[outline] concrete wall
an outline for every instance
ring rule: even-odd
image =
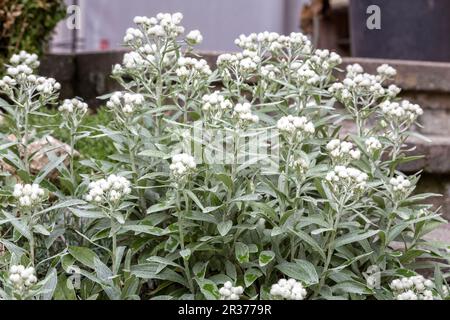
[[[80,0],[82,15],[82,28],[79,33],[83,41],[79,47],[81,51],[91,51],[117,49],[121,47],[123,37],[126,29],[132,26],[132,19],[138,15],[153,16],[160,12],[182,12],[185,16],[183,23],[187,31],[198,28],[204,36],[204,42],[198,49],[205,50],[228,51],[235,50],[234,39],[243,33],[261,32],[266,30],[281,33],[289,33],[293,31],[299,31],[299,19],[301,6],[310,0],[126,0]],[[61,48],[60,44],[71,42],[71,33],[67,28],[64,22],[59,25],[57,34],[54,41],[53,52],[62,52],[67,51],[67,47]],[[72,4],[72,0],[67,0],[67,4]]]

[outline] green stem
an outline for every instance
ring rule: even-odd
[[[185,212],[182,212],[181,209],[180,201],[179,192],[177,192],[178,217],[179,234],[181,250],[185,250],[184,233],[184,214],[188,214],[189,208],[189,200],[185,193],[185,196],[184,194],[185,206]],[[182,257],[184,264],[184,269],[188,284],[190,292],[195,295],[195,288],[193,283],[193,279],[191,275],[190,268],[188,260]]]

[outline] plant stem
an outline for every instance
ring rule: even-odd
[[[76,134],[76,129],[71,128],[70,137],[70,177],[73,187],[76,188],[76,180],[74,170],[74,153]]]
[[[25,116],[24,123],[24,132],[22,141],[19,142],[23,145],[24,152],[24,162],[25,168],[27,173],[30,174],[30,170],[28,156],[29,158],[28,152],[29,126],[29,117],[28,112],[29,114],[29,107],[27,102],[25,105],[25,109],[24,118]]]
[[[189,210],[189,200],[185,193],[184,195],[185,205],[185,212],[182,212],[180,203],[179,190],[177,193],[178,216],[178,222],[180,242],[181,250],[185,250],[184,235],[184,214],[187,214]],[[188,284],[190,292],[195,295],[195,288],[192,279],[188,260],[182,257],[184,264],[184,269]]]

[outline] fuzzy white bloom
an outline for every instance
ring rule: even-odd
[[[295,70],[294,77],[296,77],[301,81],[306,83],[310,85],[316,85],[320,82],[321,78],[313,69],[310,65],[309,63],[305,63],[301,65],[300,65],[293,63],[291,66],[291,70]]]
[[[223,72],[228,68],[236,70],[244,76],[248,76],[252,73],[256,71],[261,61],[261,59],[255,51],[249,50],[245,50],[241,53],[231,54],[223,54],[218,57],[217,61],[217,65]]]
[[[196,45],[200,44],[203,40],[203,37],[199,30],[192,30],[187,34],[186,38],[189,44]]]
[[[77,99],[66,99],[63,104],[57,109],[64,114],[78,114],[82,116],[83,115],[88,111],[88,105],[85,103]]]
[[[234,287],[232,283],[228,281],[224,283],[223,287],[219,289],[220,299],[221,300],[240,300],[240,296],[244,293],[244,290],[242,286],[240,286]]]
[[[417,104],[413,104],[406,100],[401,101],[400,103],[396,102],[391,102],[387,100],[380,104],[381,111],[387,120],[390,120],[399,123],[405,122],[410,124],[416,121],[419,116],[423,115],[423,111],[421,107]]]
[[[333,170],[327,173],[326,178],[329,183],[334,191],[337,192],[343,191],[342,188],[345,191],[355,190],[358,191],[363,191],[366,186],[368,178],[367,174],[355,168],[342,166],[335,166]]]
[[[28,66],[29,68],[34,69],[38,68],[40,64],[38,57],[36,54],[30,54],[25,51],[21,51],[19,52],[21,53],[12,55],[9,61],[11,65],[15,66],[22,65]]]
[[[127,44],[136,44],[141,43],[144,38],[144,35],[141,30],[133,28],[129,28],[128,30],[127,28],[126,34],[124,38],[124,42]]]
[[[0,90],[9,91],[10,89],[16,85],[17,85],[17,81],[14,79],[8,76],[4,76],[1,80],[0,78]]]
[[[150,64],[137,52],[133,51],[124,54],[123,61],[122,63],[125,68],[130,69],[138,69],[147,67]]]
[[[280,279],[277,283],[272,285],[270,292],[272,296],[278,299],[291,300],[303,300],[307,297],[307,292],[301,283],[293,279],[285,280],[287,279]]]
[[[105,179],[101,179],[97,181],[91,182],[88,187],[88,193],[85,197],[85,201],[96,203],[98,204],[111,202],[116,204],[120,200],[127,195],[131,194],[131,183],[126,178],[112,174]]]
[[[347,77],[353,77],[364,72],[364,70],[360,64],[351,64],[353,65],[348,65],[346,68],[347,73]]]
[[[311,51],[311,43],[307,36],[300,33],[291,33],[289,36],[281,35],[275,32],[265,31],[257,34],[253,33],[247,36],[245,35],[241,35],[235,40],[235,44],[244,50],[250,50],[254,51],[259,50],[267,50],[275,54],[282,50],[290,49],[299,54],[309,54]]]
[[[392,84],[387,88],[386,93],[389,97],[394,98],[401,92],[401,89],[397,86],[393,84]]]
[[[37,91],[44,95],[51,95],[60,90],[62,86],[54,79],[52,78],[38,77],[35,82],[36,84],[36,91]]]
[[[326,147],[332,159],[338,162],[347,162],[353,160],[359,160],[361,155],[361,150],[355,149],[354,145],[350,142],[342,141],[338,139],[333,139],[328,143]]]
[[[277,127],[279,131],[289,137],[294,139],[303,137],[307,135],[311,135],[315,133],[315,128],[312,122],[305,117],[297,117],[291,115],[280,118],[277,123]]]
[[[186,78],[190,76],[195,77],[207,77],[212,73],[210,68],[206,60],[202,59],[199,60],[194,58],[186,57],[180,57],[177,62],[178,67],[175,71],[178,77],[182,78]]]
[[[30,208],[38,205],[42,203],[45,195],[45,191],[41,188],[40,188],[38,184],[16,184],[14,187],[13,196],[17,201],[19,206],[23,208]]]
[[[389,183],[391,186],[393,191],[396,192],[403,193],[408,191],[411,186],[411,182],[406,178],[403,176],[400,175],[396,177],[390,179]]]
[[[302,158],[297,158],[299,159],[292,159],[294,160],[290,161],[289,166],[292,168],[301,175],[304,175],[309,168],[309,163],[306,159]]]
[[[244,127],[253,123],[257,123],[259,122],[259,118],[257,115],[253,114],[251,109],[252,107],[250,103],[247,102],[243,103],[239,103],[234,106],[232,117],[238,120],[239,125]]]
[[[118,109],[122,111],[126,116],[130,116],[138,109],[142,106],[145,100],[143,95],[139,94],[125,93],[119,92],[115,92],[107,103],[107,107],[113,109]]]
[[[202,109],[204,113],[213,118],[221,118],[221,117],[225,111],[233,109],[233,105],[231,101],[225,98],[218,90],[214,92],[203,96],[202,99],[203,102]]]
[[[435,297],[433,293],[434,284],[431,280],[425,279],[423,276],[419,275],[418,276],[406,277],[395,279],[391,282],[390,286],[397,300],[434,300],[439,298]]]
[[[271,64],[267,65],[265,65],[261,67],[261,75],[263,78],[270,79],[276,79],[278,74],[280,73],[280,70],[275,66]]]
[[[395,69],[387,64],[383,64],[377,68],[377,72],[380,76],[388,78],[391,78],[396,76],[397,72]]]
[[[342,63],[342,59],[337,53],[333,52],[331,52],[327,49],[323,50],[317,49],[314,53],[310,60],[313,63],[319,68],[323,69],[321,70],[329,71],[336,66]]]
[[[381,143],[377,138],[373,137],[369,137],[365,142],[366,149],[369,154],[372,154],[377,151],[383,148]]]
[[[9,278],[10,283],[14,286],[14,288],[18,290],[22,290],[27,289],[32,286],[37,282],[37,278],[35,275],[35,270],[32,266],[27,268],[22,265],[11,265],[9,272]]]
[[[179,179],[188,175],[194,171],[196,167],[196,163],[194,158],[191,156],[187,154],[183,153],[184,154],[178,154],[173,156],[172,158],[172,162],[169,168],[172,174],[172,175],[175,179]]]

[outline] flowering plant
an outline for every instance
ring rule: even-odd
[[[183,38],[182,15],[178,13],[135,18],[136,27],[127,31],[124,41],[130,51],[124,55],[123,63],[113,67],[113,76],[124,89],[104,97],[113,121],[104,127],[84,128],[80,123],[88,107],[80,100],[67,100],[58,108],[65,115],[62,127],[70,131],[70,153],[59,159],[48,149],[49,165],[40,173],[29,171],[30,155],[25,151],[32,135],[26,120],[30,113],[38,113],[40,106],[56,102],[59,84],[31,75],[36,58],[25,53],[12,57],[7,76],[0,80],[0,90],[8,96],[10,103],[4,103],[11,129],[19,138],[13,142],[2,142],[0,159],[19,169],[17,176],[6,179],[1,210],[1,243],[6,249],[1,259],[2,298],[111,299],[288,299],[445,299],[448,295],[447,281],[439,269],[449,264],[446,248],[423,237],[445,221],[422,200],[434,195],[412,193],[419,177],[402,175],[397,166],[416,158],[408,156],[405,143],[422,112],[419,106],[398,99],[399,88],[385,85],[396,73],[392,67],[382,65],[375,75],[366,74],[360,65],[349,66],[343,82],[334,78],[342,58],[327,50],[315,50],[306,36],[296,33],[286,36],[267,32],[239,37],[236,42],[243,52],[219,55],[215,71],[192,50],[203,38],[197,29]],[[117,152],[106,160],[86,159],[79,162],[85,169],[82,174],[73,164],[74,148],[84,140],[109,136]],[[434,277],[426,279],[416,273],[429,269],[434,270]],[[47,176],[53,169],[60,175],[56,182]]]

